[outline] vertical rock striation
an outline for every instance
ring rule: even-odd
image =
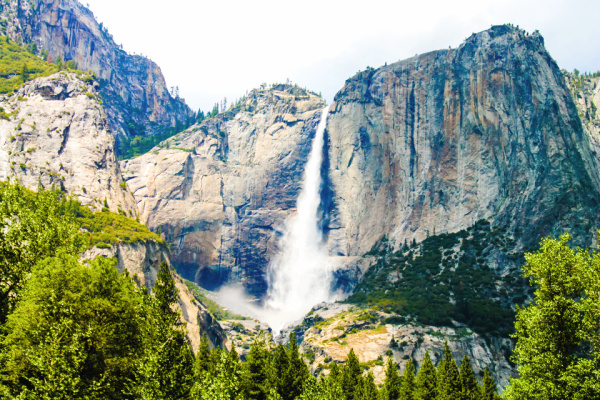
[[[324,103],[322,99],[299,88],[286,85],[279,85],[267,90],[253,90],[237,107],[194,126],[166,141],[149,153],[121,163],[127,183],[136,197],[142,220],[153,230],[160,230],[171,244],[172,260],[184,277],[202,284],[205,288],[214,289],[229,279],[242,281],[252,295],[261,296],[266,290],[265,272],[270,258],[277,248],[277,232],[282,230],[284,219],[294,211],[300,187],[302,174]]]
[[[435,51],[374,70],[363,71],[347,81],[343,89],[335,97],[328,126],[329,162],[328,176],[331,183],[330,221],[325,228],[329,233],[330,250],[341,255],[359,255],[365,253],[384,235],[396,246],[414,238],[419,241],[431,234],[458,231],[483,218],[505,226],[518,238],[521,246],[536,244],[542,236],[571,231],[579,243],[588,244],[599,224],[598,211],[600,182],[595,158],[562,73],[544,48],[543,39],[537,32],[529,34],[509,26],[495,26],[488,30],[471,36],[458,49]]]

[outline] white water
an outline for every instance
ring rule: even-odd
[[[321,119],[316,132],[303,176],[302,189],[297,201],[297,213],[287,221],[280,245],[281,251],[270,264],[268,270],[268,281],[269,285],[263,320],[277,333],[293,322],[301,319],[318,303],[331,300],[331,271],[328,262],[328,255],[322,244],[322,233],[319,227],[319,213],[321,181],[321,170],[324,140],[324,135],[329,107],[322,111]]]
[[[262,307],[255,305],[244,295],[241,285],[224,287],[215,296],[219,303],[235,312],[255,318],[268,324],[276,336],[282,330],[301,320],[316,304],[335,300],[335,295],[331,293],[331,282],[332,276],[327,253],[322,242],[322,233],[319,227],[319,213],[321,181],[321,170],[324,140],[324,135],[329,107],[322,111],[321,117],[304,172],[301,191],[297,201],[297,212],[286,221],[280,244],[281,251],[272,261],[268,267],[267,278],[269,286],[266,299]]]

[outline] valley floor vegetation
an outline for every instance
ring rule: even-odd
[[[464,358],[459,367],[446,345],[442,361],[435,367],[427,353],[422,360],[408,360],[402,374],[391,358],[387,361],[385,379],[381,388],[376,385],[372,373],[367,373],[351,349],[345,364],[329,363],[327,376],[314,377],[303,359],[293,333],[287,345],[276,345],[267,336],[259,335],[243,361],[233,350],[211,349],[205,335],[195,355],[186,336],[186,327],[174,306],[178,299],[172,271],[166,263],[161,264],[155,285],[151,290],[138,286],[127,272],[119,273],[114,259],[81,260],[79,254],[90,245],[90,226],[101,231],[101,223],[91,225],[94,213],[75,212],[63,194],[53,191],[31,192],[16,184],[0,183],[0,399],[152,399],[369,400],[430,399],[489,400],[499,398],[494,382],[487,368],[480,383],[471,369],[471,360]],[[558,240],[544,239],[540,250],[525,256],[524,275],[536,286],[533,301],[527,306],[517,308],[514,359],[521,377],[512,380],[505,393],[506,399],[600,399],[600,253],[568,247],[569,235],[564,235]]]

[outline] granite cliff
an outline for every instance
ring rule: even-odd
[[[323,226],[332,260],[340,267],[338,284],[350,288],[374,259],[360,258],[384,238],[389,248],[398,250],[405,242],[420,241],[431,235],[463,230],[483,219],[502,229],[515,254],[536,245],[541,237],[570,231],[578,244],[591,244],[600,221],[596,211],[600,197],[600,182],[594,137],[583,127],[564,75],[544,48],[543,38],[505,24],[471,36],[459,48],[432,52],[376,69],[368,69],[349,79],[334,99],[327,124],[322,196]],[[142,218],[154,231],[160,228],[175,250],[173,260],[182,274],[211,289],[228,280],[241,280],[250,294],[260,297],[266,290],[265,270],[274,250],[281,221],[292,211],[322,100],[311,96],[293,94],[294,87],[275,87],[269,91],[253,91],[240,105],[173,138],[142,157],[123,162],[122,167],[140,208]],[[506,250],[489,251],[486,261],[499,277],[515,271],[522,259],[506,257]]]
[[[110,133],[108,120],[99,98],[98,83],[86,75],[62,72],[28,82],[12,95],[0,98],[0,105],[8,119],[0,118],[0,180],[18,181],[24,186],[32,190],[56,188],[65,192],[94,209],[106,207],[115,212],[121,212],[133,218],[138,218],[138,211],[133,197],[122,178],[114,147],[115,139]],[[167,246],[153,241],[133,243],[120,243],[104,248],[93,247],[84,254],[83,258],[105,257],[116,258],[120,272],[127,270],[136,277],[139,284],[152,288],[161,261],[169,262]],[[179,296],[179,307],[185,321],[193,348],[197,350],[202,333],[206,332],[213,346],[224,346],[227,340],[223,331],[203,305],[197,302],[181,278],[174,274]]]
[[[346,255],[364,254],[384,235],[398,249],[405,240],[422,240],[433,233],[457,232],[484,218],[506,227],[518,242],[517,247],[536,245],[541,237],[571,231],[580,244],[589,244],[599,223],[597,210],[600,184],[595,153],[589,143],[589,134],[583,128],[576,108],[562,73],[544,48],[543,39],[537,32],[529,34],[509,26],[496,26],[489,30],[471,36],[457,49],[435,51],[374,70],[364,71],[351,78],[335,97],[328,126],[331,191],[331,222],[327,227],[331,251]]]
[[[97,22],[92,12],[75,0],[41,0],[29,1],[11,0],[0,4],[0,33],[18,42],[35,43],[39,49],[47,51],[52,61],[60,56],[64,61],[75,61],[80,69],[94,71],[100,79],[100,91],[113,133],[119,140],[136,135],[152,135],[174,127],[186,125],[193,114],[182,99],[172,97],[168,90],[163,76],[159,67],[146,57],[128,54],[117,45],[106,29]]]
[[[23,185],[35,191],[40,186],[46,189],[54,187],[65,191],[75,196],[84,204],[89,204],[97,209],[106,206],[116,213],[120,208],[134,219],[137,215],[137,208],[132,195],[127,189],[123,180],[114,149],[115,138],[111,135],[107,117],[99,100],[98,83],[93,80],[84,81],[74,73],[63,72],[29,82],[15,93],[0,100],[0,105],[11,118],[0,120],[0,180],[18,180]]]
[[[182,275],[210,289],[217,288],[228,280],[242,281],[250,294],[260,297],[267,289],[265,269],[271,256],[277,249],[277,239],[286,217],[295,211],[296,201],[300,188],[301,177],[324,103],[322,99],[300,88],[288,85],[276,85],[271,88],[253,91],[228,111],[194,126],[164,142],[152,151],[134,159],[120,162],[124,176],[137,201],[142,221],[153,230],[162,232],[166,240],[172,244],[172,260]]]

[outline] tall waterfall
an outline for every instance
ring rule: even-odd
[[[320,121],[311,148],[308,161],[304,172],[301,192],[297,200],[297,213],[286,221],[285,229],[280,243],[281,253],[274,258],[268,268],[268,279],[269,287],[265,304],[264,320],[277,333],[291,323],[302,318],[314,305],[331,299],[331,273],[328,261],[328,256],[322,242],[322,233],[319,226],[319,213],[321,181],[321,168],[323,155],[324,135],[329,109],[328,105],[322,112]]]

